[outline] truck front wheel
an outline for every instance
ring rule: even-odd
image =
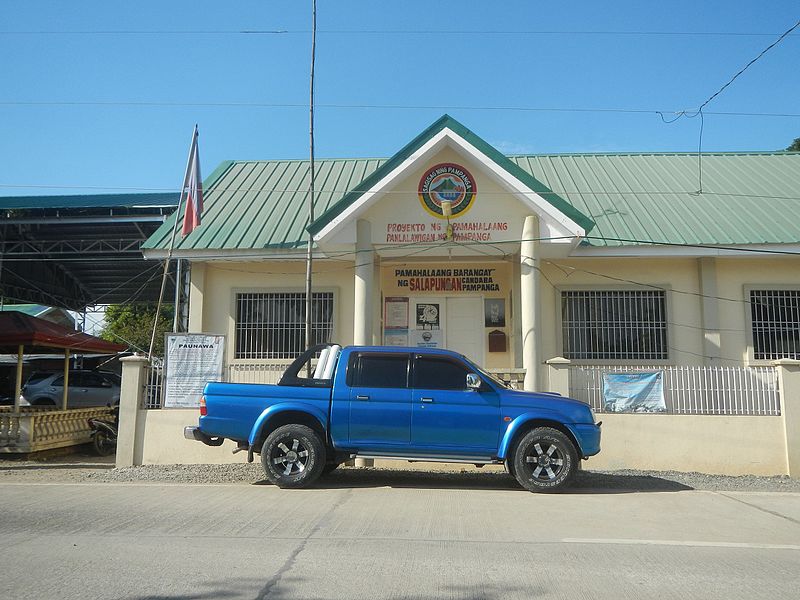
[[[513,474],[522,486],[532,492],[550,492],[557,491],[565,487],[576,471],[578,459],[575,448],[571,440],[564,433],[549,427],[538,427],[525,434],[516,446],[513,458]]]
[[[322,473],[326,461],[325,446],[319,435],[312,429],[306,426],[297,424],[289,424],[277,428],[267,437],[262,447],[261,460],[267,479],[280,488],[301,488],[312,484]]]

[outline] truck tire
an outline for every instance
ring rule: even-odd
[[[513,457],[513,472],[520,485],[532,492],[552,492],[559,491],[567,485],[576,471],[578,459],[575,447],[571,440],[563,433],[550,427],[537,427],[526,433],[516,445]]]
[[[266,477],[271,482],[281,488],[301,488],[310,485],[320,476],[325,465],[326,455],[325,444],[314,430],[306,426],[297,424],[289,424],[277,428],[267,437],[262,447],[261,458]]]
[[[322,476],[325,476],[331,473],[335,470],[340,466],[340,463],[329,463],[324,466],[324,467],[322,471]]]

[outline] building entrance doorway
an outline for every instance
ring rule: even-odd
[[[478,364],[482,366],[484,361],[484,345],[483,300],[481,296],[468,296],[466,297],[422,297],[412,298],[410,342],[411,346],[446,348],[463,354]]]

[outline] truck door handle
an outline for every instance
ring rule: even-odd
[[[365,395],[358,395],[357,394],[356,399],[362,401],[369,400],[369,396]]]
[[[425,403],[429,403],[433,402],[433,398],[429,397],[423,397],[422,396],[421,401]]]

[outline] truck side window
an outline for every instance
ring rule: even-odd
[[[416,357],[414,367],[414,389],[466,390],[466,375],[471,372],[465,365],[449,359],[423,355]]]
[[[361,354],[359,358],[360,364],[354,382],[354,387],[393,388],[408,388],[408,373],[409,355],[405,354],[396,355],[386,354]]]

